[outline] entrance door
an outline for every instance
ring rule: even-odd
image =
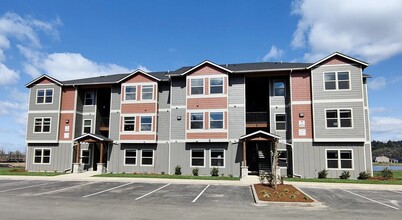
[[[83,169],[85,170],[89,170],[87,169],[91,168],[92,157],[91,153],[91,149],[90,148],[88,149],[81,149],[81,159],[80,163],[84,166]]]

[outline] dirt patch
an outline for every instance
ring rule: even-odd
[[[254,187],[259,200],[263,201],[280,202],[304,202],[309,203],[314,202],[314,201],[303,193],[293,186],[292,185],[284,184],[277,185],[277,189],[276,190],[269,186],[260,184],[255,184]]]
[[[11,170],[9,171],[11,172],[27,172],[23,169],[13,169]]]
[[[385,181],[390,180],[388,181],[393,181],[402,180],[399,178],[388,178],[388,179],[381,176],[373,176],[375,177],[370,177],[369,180]]]

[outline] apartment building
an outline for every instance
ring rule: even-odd
[[[30,89],[26,142],[27,146],[27,170],[33,171],[84,172],[88,170],[118,173],[160,173],[173,174],[176,166],[180,164],[183,174],[191,175],[192,169],[198,168],[200,175],[209,175],[211,169],[217,167],[222,175],[244,176],[272,170],[273,145],[277,144],[279,151],[279,167],[281,175],[294,175],[308,178],[315,177],[320,170],[327,169],[330,177],[336,178],[344,171],[350,171],[352,177],[356,178],[359,172],[372,170],[369,115],[367,92],[367,80],[370,76],[363,73],[367,63],[337,52],[314,63],[295,63],[273,62],[230,64],[219,65],[208,60],[194,66],[183,67],[172,72],[147,72],[140,70],[129,73],[63,81],[44,75],[25,85]]]

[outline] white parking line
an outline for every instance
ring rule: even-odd
[[[402,192],[391,190],[389,190],[395,193],[402,194]]]
[[[49,194],[65,191],[70,189],[75,188],[82,186],[93,184],[94,184],[94,182],[90,182],[88,183],[77,185],[72,186],[56,190],[50,191],[49,191],[42,193],[35,194],[32,196],[36,196]]]
[[[365,199],[379,204],[389,207],[394,209],[399,210],[399,208],[383,203],[372,199],[366,197],[352,192],[345,189],[340,188],[342,189],[340,190],[342,190],[349,193]]]
[[[197,201],[199,197],[203,194],[210,185],[207,185],[199,194],[192,202],[193,203]]]
[[[138,200],[147,196],[164,188],[172,184],[170,183],[168,184],[167,184],[161,187],[146,194],[135,199],[136,200]]]
[[[133,182],[129,182],[131,183],[128,183],[118,186],[108,189],[94,193],[87,195],[86,195],[81,198],[85,198],[96,195],[106,192],[116,189],[132,184],[133,184]]]
[[[30,188],[40,186],[54,184],[59,182],[52,182],[50,183],[46,183],[34,185],[23,187],[16,188],[12,189],[4,190],[0,191],[0,193],[5,192],[15,191],[18,190]]]

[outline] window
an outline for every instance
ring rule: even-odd
[[[210,112],[210,129],[223,129],[223,112]]]
[[[153,98],[153,85],[143,85],[142,88],[142,93],[141,91],[142,96],[142,100],[152,100]]]
[[[84,119],[83,124],[83,133],[91,133],[92,127],[92,120],[90,119]]]
[[[287,167],[287,151],[283,150],[278,150],[278,166],[281,167]]]
[[[284,114],[277,114],[275,116],[276,128],[277,132],[279,130],[286,130],[286,115]]]
[[[223,92],[223,78],[211,78],[210,81],[210,94],[222,94]]]
[[[125,156],[124,165],[136,165],[137,151],[138,150],[132,149],[126,149],[125,152]]]
[[[36,99],[36,103],[39,104],[50,104],[52,103],[53,93],[53,89],[39,89],[37,90]]]
[[[343,109],[334,109],[332,110],[326,110],[326,116],[327,128],[348,128],[352,127],[352,114],[351,110]]]
[[[141,154],[141,165],[149,166],[153,166],[153,158],[154,150],[150,149],[142,149]]]
[[[134,131],[135,129],[135,117],[124,117],[124,131]]]
[[[210,152],[210,166],[213,167],[224,167],[224,150],[222,149],[211,149]]]
[[[327,150],[327,168],[330,169],[353,169],[353,165],[352,150]]]
[[[274,84],[274,96],[285,96],[285,82],[283,81],[275,81]]]
[[[141,131],[152,131],[152,116],[141,116]]]
[[[200,78],[202,79],[191,79],[191,95],[202,94],[204,94],[204,79]]]
[[[328,72],[324,73],[324,78],[325,90],[342,90],[349,89],[350,87],[349,72]]]
[[[34,164],[50,164],[51,150],[49,149],[35,149],[34,152]]]
[[[50,133],[51,127],[51,118],[35,118],[34,121],[34,133]]]
[[[205,157],[205,151],[202,149],[192,149],[191,152],[191,166],[194,167],[204,167]]]
[[[82,150],[81,153],[81,163],[87,165],[91,164],[90,163],[90,151],[88,150]]]
[[[94,103],[94,91],[86,91],[85,96],[84,106],[85,105],[94,105],[95,101]]]
[[[125,100],[136,100],[136,87],[134,86],[126,86],[125,89]]]
[[[203,113],[191,113],[190,116],[191,125],[190,126],[191,129],[203,129],[203,117],[204,117]]]

